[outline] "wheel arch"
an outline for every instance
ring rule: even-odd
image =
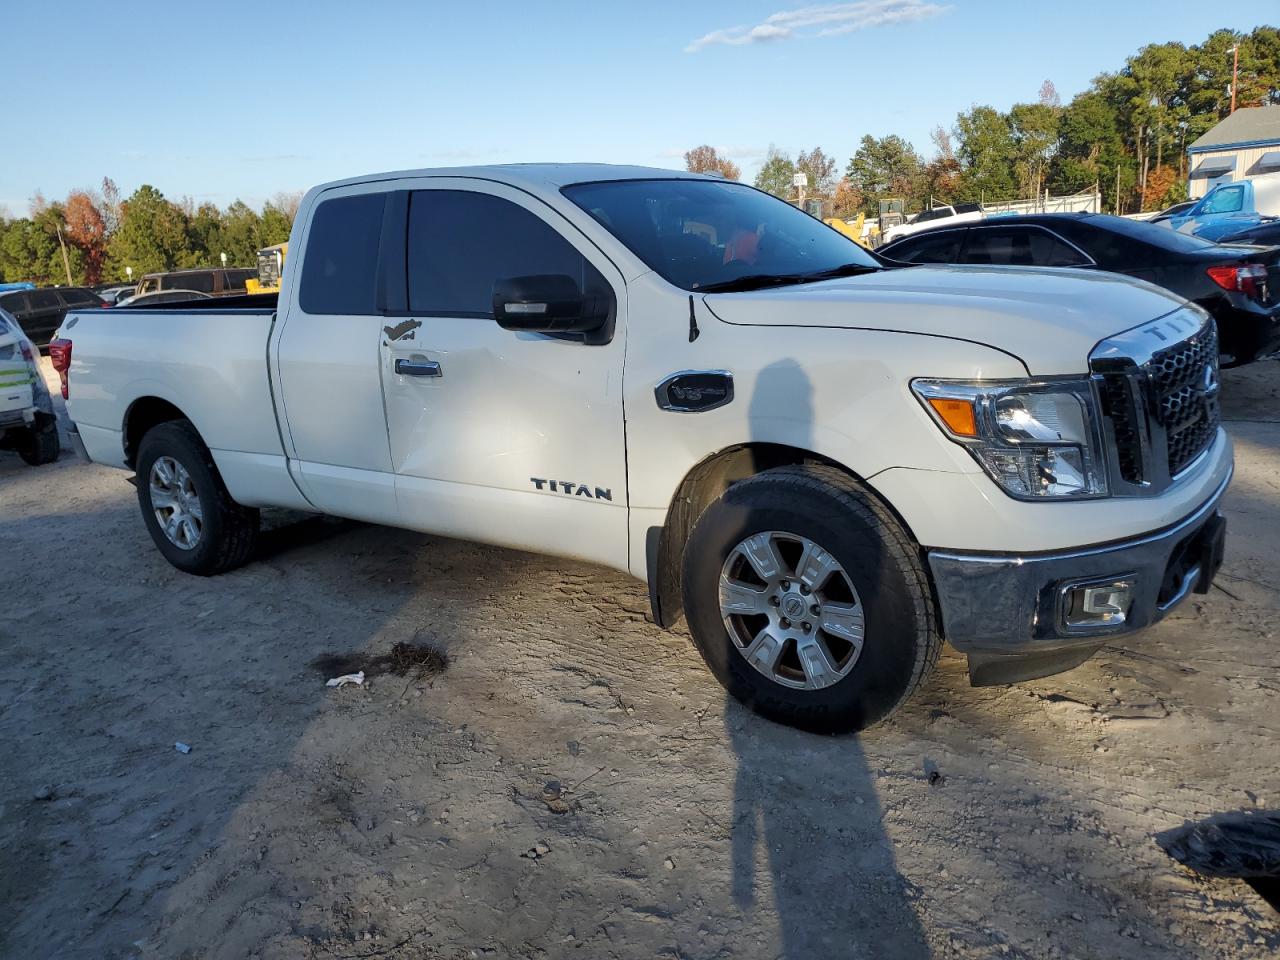
[[[139,447],[143,438],[149,430],[162,423],[178,420],[186,420],[190,422],[190,417],[175,404],[159,396],[147,395],[136,399],[127,407],[122,423],[122,441],[125,463],[132,470],[135,466]]]
[[[819,464],[836,469],[884,505],[913,540],[918,541],[901,515],[858,475],[843,464],[813,451],[785,444],[766,442],[747,442],[726,447],[703,459],[688,471],[672,497],[663,526],[650,527],[646,540],[646,559],[651,610],[654,623],[667,628],[675,626],[684,617],[680,583],[683,552],[694,525],[705,509],[735,483],[777,467]]]

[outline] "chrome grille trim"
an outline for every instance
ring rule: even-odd
[[[1108,467],[1113,494],[1121,496],[1157,495],[1192,470],[1215,440],[1220,425],[1217,330],[1212,318],[1198,308],[1189,305],[1166,316],[1101,342],[1089,356],[1107,447],[1112,453]]]

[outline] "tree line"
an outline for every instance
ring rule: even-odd
[[[127,198],[121,198],[114,182],[106,177],[98,191],[72,190],[63,201],[49,201],[39,194],[33,198],[28,216],[11,219],[0,217],[0,281],[29,281],[41,286],[67,284],[86,285],[126,279],[130,267],[136,280],[146,273],[191,267],[220,265],[225,252],[228,266],[255,266],[257,249],[287,240],[302,194],[279,193],[257,212],[238,199],[223,210],[208,202],[197,204],[188,197],[174,203],[153,186],[143,185]]]
[[[808,173],[808,195],[827,198],[834,216],[876,215],[881,199],[904,199],[911,213],[932,203],[1010,200],[1038,196],[1046,190],[1057,196],[1099,189],[1106,210],[1120,214],[1158,209],[1187,198],[1188,146],[1231,112],[1232,46],[1239,49],[1236,108],[1280,104],[1280,29],[1263,25],[1246,34],[1218,29],[1200,44],[1163,43],[1144,46],[1116,72],[1103,73],[1064,107],[1052,83],[1046,79],[1034,101],[1014,104],[1007,112],[979,104],[959,114],[949,129],[939,125],[931,132],[932,154],[927,158],[900,135],[864,136],[841,176],[837,176],[835,160],[816,147],[792,157],[772,146],[754,182],[757,187],[784,198],[796,199],[792,179],[796,172]],[[737,166],[705,144],[685,154],[687,169],[740,179]]]

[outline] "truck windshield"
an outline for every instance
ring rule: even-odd
[[[845,236],[784,201],[745,185],[707,180],[673,179],[604,181],[566,186],[562,193],[589,214],[663,278],[683,289],[701,291],[744,289],[803,282],[881,269],[879,261]]]

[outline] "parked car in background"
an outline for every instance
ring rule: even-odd
[[[246,293],[246,284],[249,279],[258,277],[256,268],[194,268],[167,272],[146,274],[139,283],[136,290],[137,295],[160,291],[177,290],[195,291],[214,296],[240,295]]]
[[[0,283],[0,292],[6,292],[14,290],[23,290],[36,289],[35,284],[25,281],[11,282]]]
[[[118,303],[122,300],[135,294],[136,290],[136,284],[126,284],[95,288],[95,292],[108,305],[113,305]]]
[[[829,732],[859,729],[891,713],[933,667],[944,638],[967,655],[973,683],[1008,683],[1070,669],[1119,635],[1151,625],[1195,591],[1207,592],[1221,561],[1226,525],[1217,509],[1232,472],[1231,439],[1219,424],[1216,330],[1204,311],[1153,285],[1090,271],[895,268],[787,202],[736,182],[631,166],[530,164],[372,175],[312,189],[300,204],[279,294],[233,301],[208,299],[172,309],[89,311],[70,315],[55,346],[75,443],[94,461],[133,471],[142,519],[162,555],[181,571],[210,576],[251,559],[263,506],[320,512],[601,563],[648,581],[653,620],[670,628],[683,616],[707,664],[733,695],[774,719]]]
[[[1266,246],[1280,246],[1280,219],[1263,222],[1242,232],[1227,236],[1221,242],[1231,244],[1246,244]]]
[[[1280,249],[1222,245],[1150,223],[1101,214],[1076,213],[1031,215],[956,228],[938,228],[877,249],[884,258],[910,263],[990,264],[1097,269],[1124,274],[1154,283],[1208,310],[1217,321],[1224,363],[1240,365],[1280,347]]]
[[[1220,183],[1183,214],[1172,217],[1168,222],[1174,229],[1212,240],[1219,240],[1280,216],[1280,173],[1259,176],[1236,182]]]
[[[130,296],[119,301],[115,307],[140,307],[168,303],[188,302],[201,299],[212,299],[212,295],[203,292],[190,290],[165,290],[155,292]]]
[[[884,243],[890,243],[896,240],[936,226],[943,222],[949,225],[978,221],[982,220],[985,216],[982,206],[977,203],[938,206],[915,215],[910,221],[890,228],[884,233]]]
[[[73,287],[14,290],[0,293],[0,307],[16,318],[29,339],[39,347],[45,347],[69,310],[104,306],[105,302],[89,289]]]
[[[52,400],[38,369],[36,349],[13,316],[0,308],[0,449],[16,451],[29,465],[41,465],[55,461],[61,450]]]
[[[1187,200],[1173,205],[1161,211],[1147,221],[1150,223],[1163,223],[1177,216],[1181,215],[1196,205],[1197,200]]]

